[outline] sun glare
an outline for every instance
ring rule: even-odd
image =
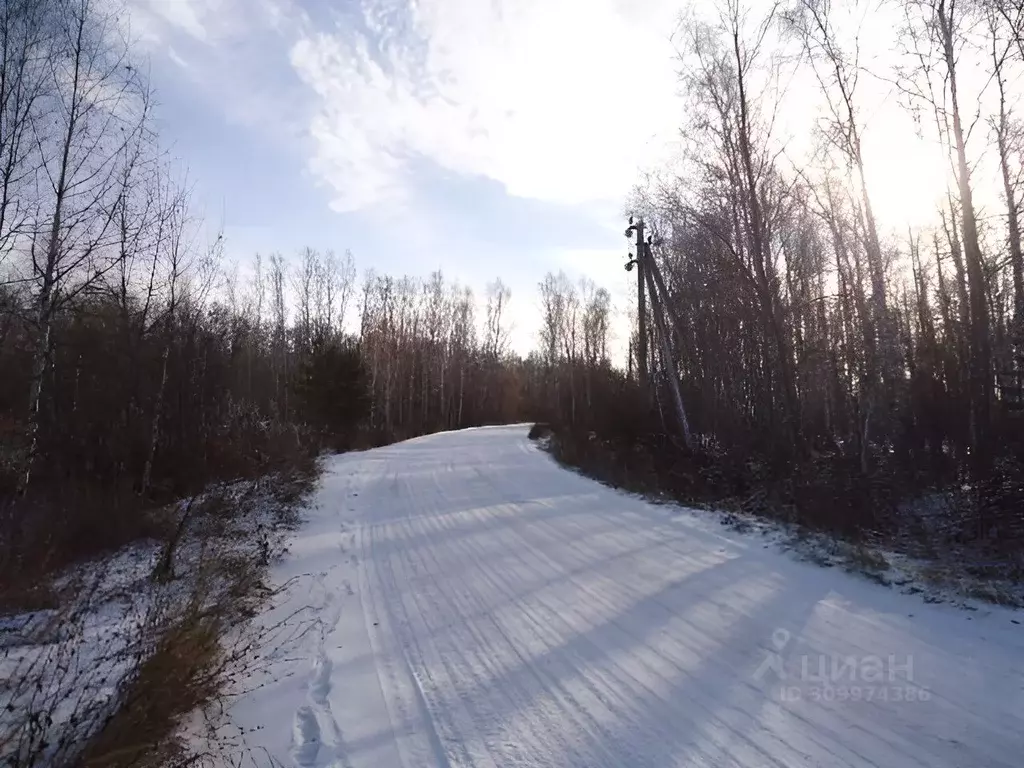
[[[885,130],[866,135],[864,142],[865,173],[874,210],[880,226],[886,229],[905,230],[908,226],[917,229],[933,224],[938,219],[938,209],[945,197],[948,184],[951,180],[948,162],[935,144],[909,134],[904,130]]]

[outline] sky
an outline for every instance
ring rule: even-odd
[[[644,172],[672,166],[688,114],[680,81],[681,14],[714,14],[714,3],[697,0],[255,0],[129,0],[129,28],[150,63],[160,135],[172,154],[187,163],[197,205],[215,231],[224,231],[227,260],[245,269],[257,252],[294,258],[301,247],[353,252],[358,269],[425,277],[435,270],[472,287],[481,300],[487,283],[499,277],[511,288],[512,345],[523,354],[534,346],[540,318],[537,285],[548,271],[588,277],[610,291],[617,311],[611,348],[623,358],[633,275],[624,271],[626,202]],[[887,76],[909,61],[900,44],[900,5],[843,4],[835,21],[850,51],[857,47],[865,72],[858,87],[869,189],[881,225],[904,237],[908,228],[929,225],[948,181],[948,163],[937,143],[921,135],[921,123]],[[780,162],[801,166],[813,152],[812,127],[822,113],[822,93],[805,60],[800,66],[789,47],[773,140],[786,149]],[[985,148],[992,87],[985,60],[963,60],[961,86],[975,134],[973,146]],[[978,187],[982,204],[1000,187],[993,183]],[[759,104],[772,102],[771,90],[756,88]]]
[[[630,275],[625,272],[624,204],[642,169],[663,157],[680,121],[671,36],[680,5],[671,0],[227,0],[130,0],[130,27],[149,58],[161,140],[188,166],[197,204],[214,227],[223,227],[227,260],[247,264],[255,252],[293,255],[303,247],[352,251],[360,271],[371,266],[383,273],[425,275],[437,269],[483,293],[486,283],[499,276],[512,289],[513,345],[522,352],[532,347],[538,323],[537,284],[549,270],[590,277],[610,290],[619,309],[626,309]]]

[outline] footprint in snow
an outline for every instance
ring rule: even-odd
[[[308,706],[302,706],[295,714],[293,725],[293,733],[291,755],[297,768],[311,768],[316,765],[316,761],[320,746],[320,727],[312,708]]]

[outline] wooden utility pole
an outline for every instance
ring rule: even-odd
[[[629,264],[635,264],[637,275],[637,301],[638,323],[637,354],[637,369],[638,381],[641,386],[646,386],[648,379],[648,357],[647,318],[645,288],[645,259],[643,255],[645,246],[644,233],[644,223],[642,218],[635,221],[630,216],[630,224],[626,231],[627,238],[635,232],[636,240],[636,258]]]
[[[642,219],[635,221],[631,216],[625,234],[627,238],[636,233],[636,256],[626,263],[627,272],[636,267],[638,278],[638,351],[637,357],[639,382],[646,387],[648,371],[645,288],[649,292],[653,314],[660,343],[662,364],[668,381],[680,428],[687,449],[693,450],[693,440],[679,384],[679,378],[672,352],[672,336],[665,316],[669,317],[678,340],[682,338],[682,323],[670,301],[662,275],[653,257],[650,242],[644,238],[644,224]]]
[[[683,325],[674,305],[669,301],[667,289],[659,267],[654,259],[651,251],[650,244],[646,244],[646,266],[650,271],[653,277],[656,288],[662,298],[661,302],[662,306],[666,309],[675,331],[678,339],[683,339]]]
[[[686,448],[692,450],[693,444],[688,420],[681,394],[677,372],[671,350],[670,336],[664,315],[664,306],[667,302],[667,298],[664,294],[659,297],[659,292],[651,276],[653,269],[644,272],[650,293],[653,313],[660,342],[663,370],[668,381],[681,431]],[[645,243],[645,260],[651,258],[649,247]]]

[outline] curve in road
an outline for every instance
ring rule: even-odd
[[[920,601],[848,574],[795,560],[758,536],[727,532],[708,515],[652,505],[562,469],[527,439],[525,426],[446,432],[331,460],[306,520],[274,574],[285,595],[262,619],[266,632],[256,689],[236,700],[228,713],[241,750],[288,765],[357,768],[531,768],[829,766],[897,768],[1017,768],[1024,743],[1024,633],[1019,614],[1000,609],[968,611]]]

